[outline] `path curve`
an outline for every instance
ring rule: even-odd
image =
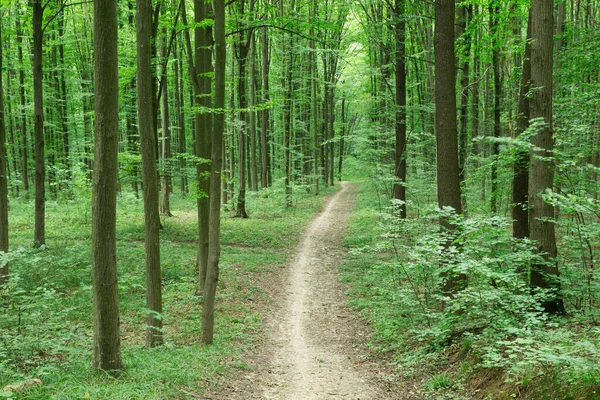
[[[352,203],[352,183],[342,182],[339,190],[328,202],[324,209],[310,224],[304,234],[289,267],[287,278],[283,282],[284,288],[276,305],[276,310],[267,322],[268,336],[265,344],[252,364],[251,371],[245,373],[239,382],[230,383],[223,398],[234,399],[319,400],[328,399],[384,400],[401,398],[390,393],[385,385],[378,382],[377,377],[385,375],[378,363],[366,356],[365,341],[365,330],[362,322],[346,305],[343,286],[339,281],[338,269],[343,256],[342,239]]]

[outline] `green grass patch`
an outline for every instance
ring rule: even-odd
[[[263,321],[260,305],[269,300],[259,281],[269,275],[278,273],[288,260],[305,225],[322,207],[323,198],[300,190],[294,194],[294,208],[285,209],[281,190],[269,189],[256,193],[248,193],[247,207],[250,219],[236,219],[224,211],[222,219],[222,251],[220,280],[217,296],[215,343],[211,346],[200,346],[201,299],[194,295],[197,280],[196,261],[197,220],[195,199],[175,194],[172,198],[173,218],[162,218],[161,257],[163,288],[165,345],[156,349],[144,348],[145,287],[143,203],[127,191],[118,198],[117,255],[124,373],[115,378],[91,370],[92,334],[91,239],[91,209],[89,199],[49,203],[47,211],[47,250],[32,249],[33,223],[33,202],[25,199],[11,200],[10,220],[11,250],[10,256],[11,282],[0,294],[4,306],[0,308],[0,388],[36,377],[44,383],[12,394],[12,398],[51,399],[157,399],[194,397],[238,368],[244,368],[243,354],[254,349],[259,339]]]

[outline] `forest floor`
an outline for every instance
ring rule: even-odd
[[[328,200],[323,211],[314,218],[305,231],[288,268],[277,276],[271,276],[269,282],[264,283],[273,298],[266,311],[265,337],[254,355],[250,356],[247,369],[241,371],[234,379],[216,387],[203,398],[218,399],[283,399],[287,400],[332,399],[417,399],[408,391],[404,394],[398,392],[398,385],[389,381],[390,372],[384,361],[372,353],[366,346],[369,334],[368,327],[358,315],[347,307],[344,286],[340,281],[339,270],[344,254],[342,239],[353,204],[353,184],[344,181],[339,191]]]

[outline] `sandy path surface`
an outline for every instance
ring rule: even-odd
[[[385,375],[378,362],[367,355],[364,323],[347,308],[343,285],[339,281],[338,268],[343,255],[342,239],[347,219],[351,211],[352,187],[351,183],[342,183],[339,191],[330,199],[325,208],[311,223],[305,232],[285,277],[282,281],[283,289],[276,299],[274,312],[267,321],[268,332],[266,341],[250,363],[250,371],[244,371],[239,379],[223,387],[211,398],[303,400],[322,399],[399,399],[405,397],[391,391],[388,385],[377,380]]]

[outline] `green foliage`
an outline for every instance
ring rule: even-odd
[[[600,332],[593,323],[595,312],[588,304],[597,302],[596,275],[589,265],[586,269],[565,263],[562,269],[565,301],[573,312],[572,321],[547,317],[540,304],[552,294],[542,291],[531,292],[528,285],[528,269],[531,264],[543,262],[533,243],[514,239],[509,235],[511,221],[498,216],[453,217],[458,227],[456,233],[450,237],[439,230],[440,211],[433,208],[421,210],[422,218],[399,221],[387,212],[381,212],[377,194],[364,183],[357,210],[353,215],[346,241],[351,251],[344,268],[345,280],[352,285],[349,293],[352,305],[359,310],[371,321],[374,328],[373,345],[382,351],[392,351],[401,372],[412,374],[421,374],[447,367],[448,357],[461,366],[456,372],[437,374],[425,385],[429,390],[460,393],[467,389],[455,382],[468,380],[470,375],[481,369],[501,370],[507,385],[522,385],[526,380],[540,382],[541,377],[553,376],[551,387],[572,387],[582,393],[598,389],[600,382]],[[465,273],[468,279],[465,289],[457,291],[452,297],[442,295],[441,288],[444,277]],[[578,208],[577,202],[553,194],[552,198],[566,214]],[[584,243],[590,233],[580,227],[579,235]],[[581,282],[592,272],[589,286],[582,287]],[[443,244],[450,239],[453,243],[446,249]],[[560,391],[575,397],[576,391]],[[591,207],[591,201],[585,201],[585,207]],[[582,247],[580,242],[567,244]]]

